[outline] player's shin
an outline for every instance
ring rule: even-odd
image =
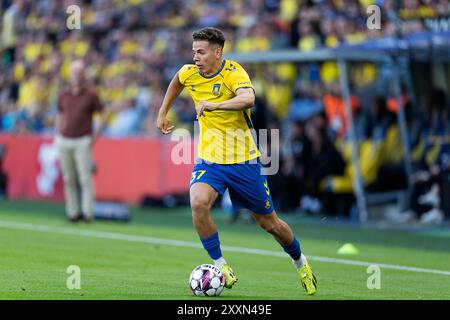
[[[292,259],[296,267],[299,268],[303,266],[302,259],[302,255],[299,241],[294,237],[293,241],[290,245],[284,246],[282,246],[284,250]]]
[[[208,254],[216,263],[216,260],[221,263],[222,254],[220,246],[220,242],[218,232],[215,232],[215,233],[208,237],[204,238],[200,238],[201,241],[204,248],[208,253]]]

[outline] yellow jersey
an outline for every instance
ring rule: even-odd
[[[198,157],[209,162],[220,164],[231,164],[245,162],[256,158],[261,155],[256,144],[252,131],[253,127],[250,116],[250,108],[241,111],[227,110],[221,110],[207,111],[198,119],[200,131],[198,150]],[[180,82],[189,92],[196,106],[200,100],[214,103],[229,100],[236,96],[236,91],[241,88],[254,88],[246,71],[236,62],[229,60],[223,60],[221,68],[214,74],[210,76],[201,75],[198,68],[193,64],[186,64],[178,71],[178,77]]]

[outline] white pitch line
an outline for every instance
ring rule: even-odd
[[[153,244],[157,244],[191,248],[204,249],[201,245],[195,242],[167,239],[110,232],[94,230],[81,230],[68,227],[60,227],[0,220],[0,228],[14,229],[19,230],[27,230],[48,233],[79,236],[125,241]],[[411,267],[398,265],[394,265],[379,263],[345,259],[334,258],[315,256],[308,256],[309,260],[315,261],[366,267],[372,265],[376,265],[381,268],[388,269],[414,272],[436,274],[450,276],[450,271],[433,269]],[[222,246],[223,250],[227,251],[260,255],[280,257],[287,257],[286,253],[261,249],[230,246]]]

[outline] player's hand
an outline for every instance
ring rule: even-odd
[[[165,115],[158,115],[157,122],[157,127],[163,134],[167,134],[171,133],[174,126],[170,126],[170,122],[169,121]]]
[[[201,116],[202,116],[204,111],[210,111],[214,110],[215,104],[213,103],[201,100],[196,106],[195,109],[196,109],[197,119]]]

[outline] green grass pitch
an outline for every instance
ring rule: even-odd
[[[308,256],[312,256],[310,263],[318,279],[318,293],[314,296],[307,296],[298,281],[296,272],[288,256],[275,256],[283,251],[273,239],[256,225],[243,222],[230,225],[225,214],[217,209],[213,211],[223,246],[266,250],[276,254],[259,254],[223,249],[224,256],[239,276],[239,281],[233,289],[224,291],[219,298],[201,298],[192,296],[188,284],[188,276],[196,265],[212,262],[202,248],[192,224],[189,208],[166,209],[162,208],[147,209],[133,208],[133,218],[130,223],[103,221],[96,221],[90,225],[82,224],[72,225],[65,222],[63,205],[39,202],[1,200],[0,205],[0,299],[198,299],[268,300],[287,299],[450,299],[450,239],[448,231],[430,232],[407,230],[385,230],[337,225],[323,220],[282,215],[291,226],[300,241],[303,252]],[[367,289],[367,281],[370,276],[365,265],[349,265],[338,261],[326,262],[313,258],[324,257],[369,262],[402,267],[395,269],[381,267],[381,289]],[[81,271],[81,289],[69,290],[66,285],[67,278],[71,275],[65,272],[70,265],[79,266]],[[337,255],[338,248],[349,241],[359,249],[358,255],[347,256]],[[446,274],[407,271],[403,267],[423,268],[446,271]],[[160,239],[175,240],[179,242],[165,242]]]

